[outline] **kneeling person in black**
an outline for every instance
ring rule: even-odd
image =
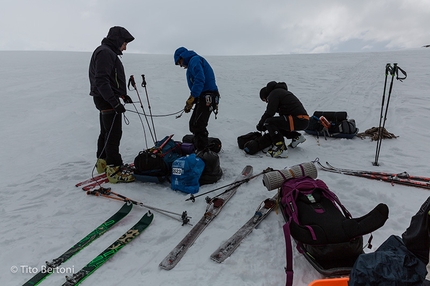
[[[260,96],[261,100],[267,103],[266,111],[262,116],[257,126],[257,131],[263,131],[267,130],[271,138],[272,144],[272,148],[266,153],[272,157],[283,157],[287,152],[287,147],[284,142],[284,137],[293,140],[288,146],[294,148],[299,144],[304,142],[306,140],[302,134],[296,131],[307,129],[309,117],[303,105],[297,97],[293,93],[289,91],[286,83],[272,81],[260,90]],[[277,112],[280,116],[274,116]]]

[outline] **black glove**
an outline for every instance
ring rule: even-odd
[[[265,126],[263,125],[257,124],[256,128],[257,130],[262,132],[266,130]]]
[[[129,103],[133,103],[133,102],[130,96],[126,95],[121,96],[122,100],[123,98],[124,103],[129,104]]]
[[[124,113],[126,111],[124,105],[123,105],[120,103],[118,103],[114,108],[115,112],[118,114]]]

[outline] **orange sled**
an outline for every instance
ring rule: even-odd
[[[349,277],[343,277],[341,278],[331,278],[315,280],[308,285],[310,286],[348,286]]]

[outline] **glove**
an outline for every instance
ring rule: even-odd
[[[194,97],[190,95],[191,96],[187,99],[186,104],[184,108],[185,113],[191,112],[189,111],[192,109],[194,101]]]
[[[125,101],[123,102],[127,104],[129,103],[133,103],[133,102],[130,96],[126,95],[124,95],[120,97]]]
[[[120,103],[118,103],[114,108],[115,112],[118,114],[124,113],[126,111],[124,105],[123,105]]]
[[[258,124],[256,127],[257,130],[262,132],[266,130],[265,126],[263,125]]]

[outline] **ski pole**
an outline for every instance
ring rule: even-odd
[[[391,78],[390,86],[389,89],[388,93],[387,102],[385,109],[385,113],[383,117],[383,122],[382,119],[382,108],[381,110],[381,114],[380,123],[382,120],[382,128],[380,125],[378,132],[378,138],[376,152],[375,157],[375,161],[372,165],[379,166],[378,162],[382,141],[382,134],[385,127],[385,125],[387,118],[388,108],[391,96],[393,85],[394,79],[394,75],[398,73],[397,70],[397,63],[394,63],[392,68],[390,68]]]
[[[196,198],[216,191],[227,187],[235,187],[242,184],[243,183],[247,182],[252,179],[260,175],[268,172],[273,171],[273,169],[269,167],[268,168],[261,172],[248,178],[237,181],[234,182],[217,188],[206,192],[195,196],[192,194],[184,201],[190,201],[190,200],[194,203]],[[223,193],[227,192],[231,190],[231,188],[230,188],[223,192]],[[218,196],[221,194],[217,195]]]
[[[189,223],[191,216],[190,218],[185,210],[182,214],[180,214],[176,213],[162,209],[146,205],[140,202],[131,199],[127,197],[112,191],[111,192],[111,188],[106,188],[100,187],[99,189],[91,190],[92,191],[87,191],[87,195],[101,196],[113,199],[131,203],[135,205],[141,206],[157,212],[164,215],[179,221],[182,222],[182,225],[188,224],[193,225]],[[178,218],[171,215],[175,215],[180,217],[182,218]]]
[[[380,150],[382,142],[382,135],[384,128],[385,130],[385,125],[387,117],[388,108],[392,91],[394,78],[394,75],[396,75],[396,79],[402,81],[407,78],[407,74],[404,70],[399,67],[397,63],[394,63],[392,68],[390,68],[390,72],[392,76],[392,77],[388,94],[387,102],[385,110],[384,119],[383,123],[382,124],[382,128],[380,125],[378,136],[378,142],[375,157],[375,161],[372,165],[378,166],[378,160],[380,152]],[[399,77],[399,69],[403,75],[403,77]],[[381,114],[380,123],[382,119],[382,108],[381,110]],[[384,90],[385,92],[385,88],[384,86]]]
[[[140,95],[136,86],[136,81],[135,83],[134,77],[132,74],[129,79],[128,86],[129,90],[130,89],[130,85],[133,87],[137,94],[142,110],[146,121],[151,135],[151,137],[155,145],[156,140],[146,115],[143,105]]]
[[[148,107],[152,124],[152,129],[154,130],[155,140],[158,141],[156,136],[155,127],[152,114],[151,106],[149,100],[148,92],[147,92],[145,76],[146,75],[142,74],[142,82],[141,86],[144,88],[147,100]]]
[[[380,140],[382,136],[382,131],[381,127],[382,123],[383,113],[384,108],[386,91],[388,75],[392,70],[391,64],[389,63],[387,63],[385,69],[385,77],[383,93],[381,107],[379,122],[378,129],[378,139],[376,149],[375,160],[374,165],[375,165],[379,164],[377,162],[379,156],[379,152]]]

